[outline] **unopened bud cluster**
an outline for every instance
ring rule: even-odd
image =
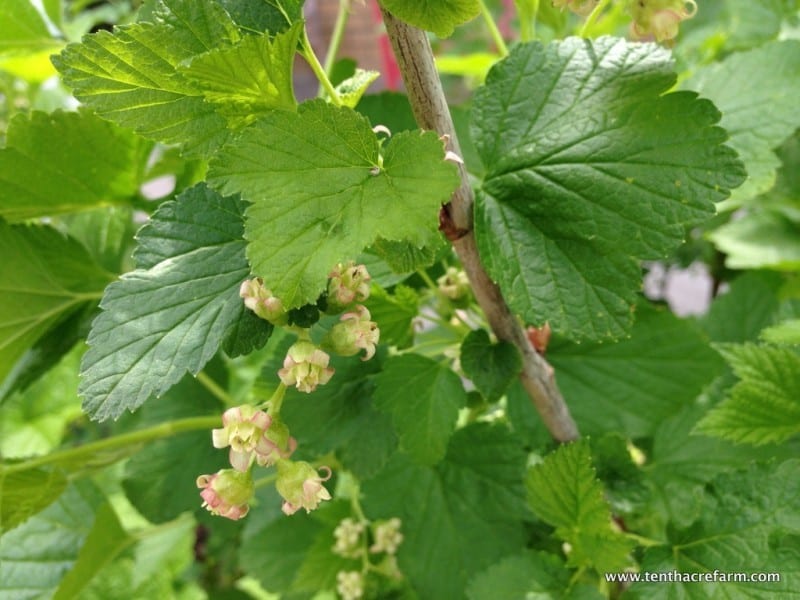
[[[332,548],[333,553],[346,558],[361,559],[365,567],[360,571],[340,571],[337,575],[337,590],[341,598],[349,600],[357,600],[363,597],[367,575],[371,573],[396,580],[402,577],[397,564],[396,553],[403,539],[400,519],[392,518],[388,520],[372,522],[366,521],[360,522],[348,517],[342,520],[334,531],[335,543]],[[378,562],[372,563],[376,556]]]

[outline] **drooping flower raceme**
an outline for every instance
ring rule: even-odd
[[[202,475],[197,478],[196,485],[203,490],[199,493],[204,501],[202,506],[206,508],[213,514],[225,517],[233,520],[237,520],[245,516],[249,510],[248,504],[254,496],[254,485],[249,472],[242,472],[232,469],[224,469],[212,475]]]
[[[287,314],[280,299],[274,296],[270,290],[264,287],[263,279],[259,278],[255,278],[250,280],[246,280],[241,284],[239,295],[244,301],[245,306],[261,318],[269,321],[277,325],[284,325],[288,320]]]
[[[323,341],[323,345],[334,352],[342,356],[353,356],[363,349],[365,354],[362,360],[368,360],[374,356],[376,351],[376,346],[380,338],[380,332],[376,322],[371,321],[371,316],[367,308],[362,305],[357,305],[353,311],[343,314],[340,318],[341,322],[332,327]]]
[[[330,272],[327,292],[329,311],[334,314],[343,310],[355,302],[364,302],[370,295],[370,282],[371,278],[364,264],[357,265],[352,261],[346,264],[339,264]]]
[[[314,391],[318,385],[326,384],[336,371],[329,366],[330,356],[311,342],[306,340],[299,340],[289,348],[283,363],[283,368],[278,371],[278,375],[282,383],[287,386],[294,386],[300,391],[307,393]]]
[[[282,510],[285,514],[290,515],[302,508],[309,512],[317,508],[320,502],[331,499],[331,495],[322,483],[331,477],[331,468],[323,466],[319,469],[326,474],[322,477],[311,464],[303,461],[294,462],[287,460],[279,460],[277,464],[278,476],[276,483],[277,490],[284,499]]]

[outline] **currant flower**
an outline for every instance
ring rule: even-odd
[[[660,43],[664,42],[669,43],[677,36],[681,22],[694,17],[697,11],[697,6],[695,0],[636,0],[630,3],[629,8],[632,18],[630,29],[632,38],[640,40],[654,40]]]
[[[337,591],[343,600],[357,600],[363,597],[364,591],[364,585],[362,572],[356,571],[341,571],[337,573]]]
[[[246,280],[241,284],[239,294],[244,301],[245,306],[261,318],[269,321],[277,325],[284,325],[288,320],[286,312],[280,299],[274,296],[270,290],[264,287],[263,279],[259,278],[255,278],[250,280]]]
[[[277,415],[273,417],[271,426],[265,433],[265,441],[261,441],[263,445],[256,454],[256,460],[260,466],[269,467],[275,465],[280,459],[288,459],[297,448],[297,443],[296,439],[290,436],[288,428],[280,419]]]
[[[224,469],[212,475],[200,475],[196,481],[197,487],[202,489],[200,494],[204,502],[202,506],[207,509],[213,514],[233,520],[237,520],[245,516],[249,510],[248,503],[252,500],[254,493],[254,486],[249,471],[245,473],[232,469]]]
[[[392,518],[386,521],[379,522],[373,525],[373,533],[375,541],[369,548],[370,552],[375,553],[384,552],[391,555],[395,554],[399,546],[403,540],[403,536],[400,532],[401,522],[400,518]]]
[[[343,314],[340,318],[341,322],[333,326],[323,340],[323,346],[342,356],[353,356],[363,349],[365,353],[361,360],[367,361],[376,354],[376,347],[380,338],[380,331],[376,322],[372,321],[370,313],[364,305],[357,305],[353,311]]]
[[[588,16],[595,7],[599,0],[552,0],[553,7],[563,10],[565,7],[575,14],[584,17]]]
[[[334,536],[336,540],[335,544],[332,549],[334,553],[344,557],[353,558],[358,557],[361,552],[360,545],[361,536],[364,531],[364,525],[350,518],[346,518],[342,520],[334,531]]]
[[[370,282],[371,278],[364,264],[357,265],[352,261],[345,264],[340,263],[330,272],[327,292],[328,310],[334,314],[343,310],[355,302],[364,302],[370,295]]]
[[[215,448],[222,448],[230,446],[229,460],[232,466],[239,471],[245,471],[249,469],[253,455],[262,457],[271,450],[271,443],[266,437],[266,433],[272,421],[271,417],[265,412],[257,409],[251,405],[243,405],[226,410],[222,417],[223,428],[212,430],[212,443]]]
[[[331,499],[331,495],[322,483],[330,479],[332,473],[330,468],[326,466],[320,468],[326,475],[320,476],[317,470],[309,463],[302,461],[294,462],[287,460],[278,460],[277,465],[278,476],[276,483],[276,488],[284,500],[282,511],[287,515],[292,515],[301,508],[305,509],[307,513],[317,508],[320,502]]]
[[[283,363],[283,368],[278,371],[278,375],[282,383],[287,386],[294,386],[300,391],[307,393],[313,392],[318,385],[326,384],[331,378],[336,370],[329,366],[330,356],[311,342],[307,340],[299,340],[289,348]]]

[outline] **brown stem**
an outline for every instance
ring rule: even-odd
[[[459,164],[461,183],[448,204],[443,207],[440,219],[444,231],[451,241],[469,278],[477,300],[496,336],[500,339],[513,343],[521,351],[523,362],[522,383],[552,436],[561,442],[577,439],[580,435],[556,384],[553,369],[545,359],[534,350],[522,325],[509,309],[498,287],[487,274],[480,261],[473,232],[472,214],[474,198],[465,167]],[[460,155],[459,144],[434,61],[432,49],[424,32],[399,20],[382,8],[384,23],[400,68],[415,118],[420,127],[449,136],[449,149]]]

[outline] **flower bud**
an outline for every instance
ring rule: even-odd
[[[237,520],[245,516],[249,510],[248,502],[254,497],[254,486],[249,471],[244,473],[233,469],[224,469],[215,474],[199,476],[196,481],[197,487],[202,489],[200,494],[204,501],[202,506],[208,509],[212,514],[222,516],[233,520]]]
[[[370,320],[371,316],[367,308],[362,305],[357,305],[354,311],[343,314],[340,318],[341,322],[332,327],[322,342],[323,346],[342,356],[351,356],[357,354],[361,349],[365,350],[365,354],[362,360],[368,360],[374,356],[376,351],[376,345],[379,341],[380,333],[376,322]]]
[[[467,296],[471,288],[469,280],[465,272],[454,267],[448,267],[446,273],[437,279],[437,285],[442,294],[452,300],[460,300]]]
[[[255,453],[257,458],[267,452],[270,448],[270,442],[266,437],[266,433],[272,421],[271,417],[263,411],[257,410],[251,405],[243,405],[226,410],[222,417],[223,429],[212,429],[212,442],[215,448],[230,447],[229,459],[232,466],[239,471],[247,471],[251,463],[251,459]]]
[[[357,600],[363,597],[364,591],[364,585],[362,572],[356,571],[341,571],[337,573],[337,591],[343,600]]]
[[[553,7],[562,9],[567,8],[573,13],[583,17],[588,16],[598,3],[599,0],[552,0]]]
[[[342,520],[334,531],[334,535],[336,542],[332,549],[334,553],[344,557],[353,558],[357,557],[361,554],[360,540],[365,527],[362,523],[354,521],[352,518],[346,518]]]
[[[369,548],[370,552],[375,553],[384,552],[391,555],[395,554],[399,546],[403,540],[403,536],[400,532],[401,522],[399,518],[393,518],[386,521],[378,522],[373,525],[373,533],[375,541]]]
[[[283,364],[283,368],[278,371],[278,375],[282,383],[287,386],[294,386],[300,391],[307,393],[314,391],[318,385],[326,384],[333,375],[335,370],[328,366],[330,358],[328,354],[317,347],[311,342],[306,340],[299,340],[289,348]]]
[[[261,278],[255,278],[251,280],[246,280],[241,284],[239,293],[240,297],[244,299],[244,303],[247,308],[253,311],[256,315],[277,325],[284,325],[287,321],[287,314],[280,299],[274,296],[270,290],[265,288]]]
[[[331,471],[329,467],[320,467],[326,474],[322,478],[314,467],[308,463],[303,461],[294,462],[287,460],[281,460],[277,463],[278,477],[276,483],[276,488],[285,501],[282,506],[282,510],[285,514],[290,515],[303,508],[308,512],[317,508],[321,501],[331,499],[331,495],[321,483],[331,478]]]
[[[355,302],[364,302],[370,295],[370,282],[371,278],[364,264],[357,265],[352,261],[346,264],[337,264],[329,275],[329,280],[327,292],[328,313],[336,314]]]

